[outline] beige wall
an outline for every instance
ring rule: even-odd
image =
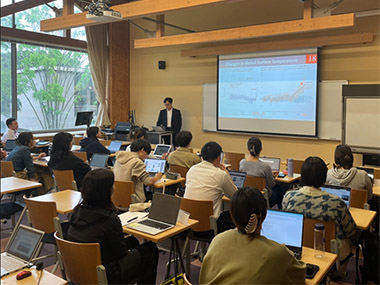
[[[202,131],[202,83],[216,83],[217,58],[195,58],[181,57],[180,50],[197,47],[196,45],[143,49],[133,49],[133,39],[146,37],[140,30],[131,25],[131,109],[136,109],[137,123],[149,128],[156,123],[159,110],[163,108],[162,98],[169,96],[174,99],[174,106],[181,110],[183,118],[183,130],[190,130],[193,134],[193,147],[199,148],[208,141],[213,140],[221,144],[225,151],[242,152],[246,150],[246,142],[250,135],[211,133]],[[375,40],[372,44],[341,46],[322,48],[320,51],[319,80],[347,80],[351,83],[380,83],[379,16],[357,18],[356,28],[315,34],[317,35],[325,35],[358,32],[374,32]],[[263,155],[280,157],[284,159],[291,157],[298,159],[303,159],[310,155],[318,155],[328,162],[332,163],[334,148],[340,142],[332,141],[274,137],[261,137],[263,144]],[[227,7],[221,7],[219,18],[214,15],[206,14],[212,9],[202,10],[191,19],[209,19],[209,26],[214,28],[219,25],[228,26],[229,16]],[[189,27],[187,20],[189,15],[184,13],[166,16],[166,22],[180,25],[179,19],[183,17],[184,27]],[[166,70],[158,70],[158,60],[166,60]],[[289,12],[289,20],[302,14],[302,6],[301,11]],[[141,21],[137,22],[146,28],[148,22]],[[356,164],[361,162],[361,158],[357,155]],[[223,19],[223,23],[217,23],[220,19]],[[149,26],[153,30],[155,26]],[[264,19],[259,19],[261,23]]]

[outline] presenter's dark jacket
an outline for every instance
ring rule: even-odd
[[[80,148],[81,153],[82,152],[86,152],[87,154],[87,158],[89,161],[94,153],[106,154],[110,154],[112,153],[99,142],[99,141],[92,138],[85,138],[80,141],[81,150]]]
[[[170,130],[174,132],[174,134],[178,133],[181,129],[182,125],[182,119],[180,110],[173,108],[172,115],[172,119],[171,126]],[[160,111],[158,120],[156,124],[158,126],[163,126],[166,128],[168,124],[167,123],[167,109],[164,109]]]

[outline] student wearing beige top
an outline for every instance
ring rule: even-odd
[[[169,155],[168,160],[169,165],[175,165],[190,168],[194,165],[200,163],[201,161],[200,157],[197,155],[191,152],[189,148],[192,138],[192,136],[191,132],[187,131],[182,131],[176,135],[176,141],[179,146],[176,150]]]
[[[131,145],[131,152],[121,151],[116,152],[116,160],[114,168],[115,180],[118,181],[132,181],[134,184],[134,193],[132,196],[132,203],[138,203],[145,202],[146,198],[144,190],[144,185],[152,185],[162,177],[162,173],[157,173],[154,177],[150,177],[148,172],[146,170],[144,162],[148,155],[151,151],[151,147],[150,143],[146,140],[135,140]]]

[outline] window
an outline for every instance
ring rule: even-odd
[[[11,43],[5,42],[1,42],[1,132],[4,132],[6,130],[5,121],[8,117],[11,117],[12,113],[12,83],[11,76],[12,78],[11,69]]]

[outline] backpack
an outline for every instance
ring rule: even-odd
[[[356,281],[355,279],[356,284],[367,284],[369,280],[376,283],[374,284],[379,284],[379,241],[380,237],[375,233],[368,231],[363,231],[360,237],[356,250]],[[363,265],[358,266],[359,252],[359,247],[361,247],[363,252]],[[359,275],[359,271],[360,269],[361,281]]]

